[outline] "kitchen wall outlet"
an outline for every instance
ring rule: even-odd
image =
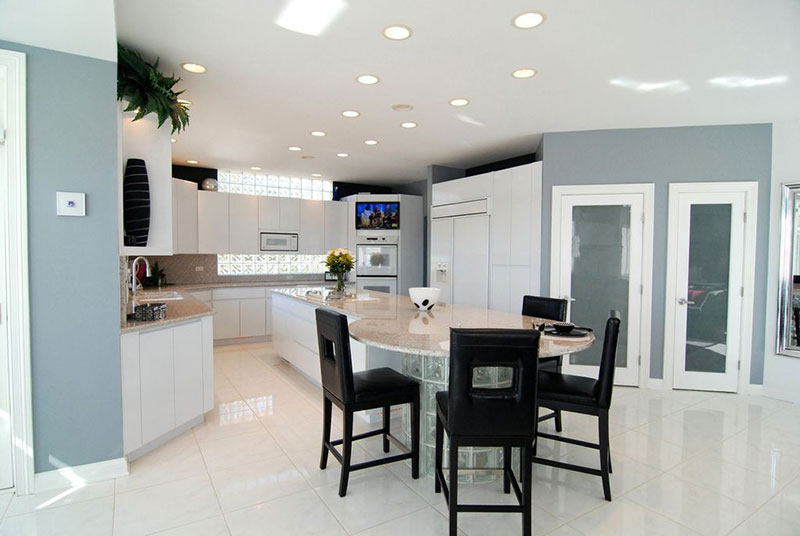
[[[195,266],[195,271],[198,272],[202,272],[204,271],[204,267],[202,266]]]
[[[82,217],[86,215],[85,197],[85,193],[71,192],[57,192],[57,216],[73,216]]]

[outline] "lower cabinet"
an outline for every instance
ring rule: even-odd
[[[212,317],[208,316],[181,324],[151,331],[123,333],[121,338],[122,364],[123,449],[126,455],[143,448],[179,427],[213,409],[213,324]]]
[[[221,288],[213,290],[213,301],[211,305],[215,312],[214,340],[268,336],[272,334],[271,307],[271,292],[265,287],[234,287],[232,288]]]

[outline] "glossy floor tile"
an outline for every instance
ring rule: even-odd
[[[319,469],[321,426],[321,390],[274,354],[270,343],[228,345],[215,348],[215,409],[207,414],[205,422],[130,464],[130,476],[110,481],[22,497],[0,492],[0,536],[145,535],[174,536],[443,536],[448,534],[447,509],[442,494],[435,494],[432,477],[411,478],[410,466],[403,462],[351,473],[347,498],[338,497],[340,466],[332,456],[325,471]],[[600,478],[540,465],[533,470],[533,534],[550,536],[669,535],[800,536],[800,409],[790,404],[761,397],[701,392],[653,390],[616,387],[611,411],[612,503],[604,501]],[[519,536],[522,520],[518,514],[463,514],[459,514],[459,536]],[[537,448],[539,456],[598,468],[598,451],[543,439]],[[460,483],[460,502],[514,503],[514,496],[504,494],[499,481],[480,484]],[[593,442],[598,437],[595,417],[564,413],[564,434]],[[371,438],[355,444],[352,457],[357,462],[383,455],[380,438]],[[334,409],[332,436],[341,436],[341,414]],[[553,420],[542,423],[542,429],[553,433]],[[364,431],[370,427],[357,419],[356,431]]]

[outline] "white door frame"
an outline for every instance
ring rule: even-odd
[[[650,379],[651,340],[653,246],[654,220],[654,183],[636,183],[632,184],[605,184],[553,186],[551,200],[551,230],[550,295],[555,298],[554,283],[560,281],[561,242],[560,238],[561,206],[561,197],[568,195],[642,194],[643,201],[642,272],[640,337],[639,342],[641,361],[639,368],[639,387],[645,387],[652,383]]]
[[[28,264],[27,186],[26,145],[26,59],[24,54],[0,49],[0,69],[5,70],[7,83],[7,112],[6,139],[8,188],[0,197],[0,217],[5,214],[7,234],[5,242],[7,259],[7,281],[1,283],[8,285],[8,303],[3,304],[3,323],[8,330],[11,371],[11,425],[14,444],[13,453],[15,493],[22,495],[33,492],[33,478],[34,474],[32,417]]]
[[[755,269],[758,197],[758,182],[754,181],[731,182],[672,183],[669,185],[667,266],[667,280],[665,286],[665,317],[663,373],[664,385],[667,389],[674,389],[674,343],[676,304],[676,280],[669,274],[675,274],[677,269],[677,249],[679,241],[677,221],[679,217],[679,195],[685,193],[708,193],[739,192],[745,194],[745,219],[743,267],[742,283],[743,287],[740,339],[740,361],[738,383],[738,393],[747,393],[751,391],[750,383]]]

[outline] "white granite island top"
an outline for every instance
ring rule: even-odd
[[[349,325],[351,337],[365,344],[402,353],[445,357],[449,355],[450,327],[477,328],[531,329],[534,323],[553,322],[508,312],[460,305],[438,303],[431,312],[417,311],[409,297],[358,289],[357,299],[333,300],[326,301],[321,296],[307,295],[309,291],[318,291],[324,287],[277,288],[273,293],[301,301],[313,306],[322,306],[358,319]],[[543,334],[540,343],[540,357],[547,357],[577,352],[588,348],[596,341],[592,333],[582,337],[565,337]]]

